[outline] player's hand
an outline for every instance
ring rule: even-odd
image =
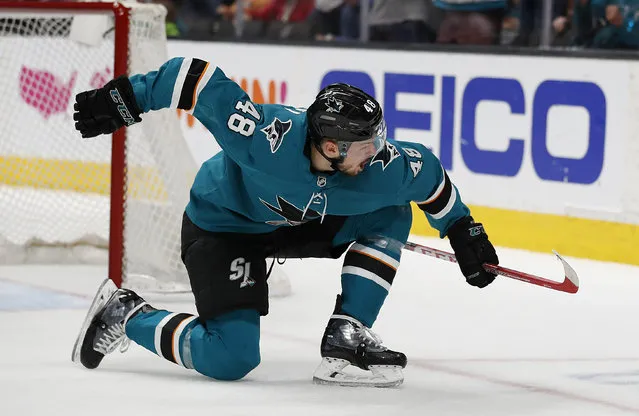
[[[470,285],[482,288],[492,283],[496,275],[487,271],[483,268],[483,264],[486,263],[497,265],[499,262],[497,254],[486,233],[481,223],[475,223],[472,217],[468,216],[459,220],[449,228],[447,236],[454,251],[460,268],[467,281]]]
[[[95,137],[101,134],[110,134],[124,126],[128,126],[141,121],[140,115],[141,111],[136,103],[132,85],[126,76],[121,76],[112,80],[103,87],[98,89],[87,91],[77,94],[75,100],[73,118],[76,122],[75,129],[81,132],[83,138]]]

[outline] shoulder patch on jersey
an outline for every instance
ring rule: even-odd
[[[382,170],[385,170],[386,168],[392,161],[400,156],[400,153],[394,145],[386,141],[384,148],[378,152],[372,160],[371,159],[370,166],[371,166],[375,163],[379,162],[382,166]]]
[[[265,135],[270,144],[271,153],[275,153],[279,148],[282,142],[284,137],[290,130],[292,126],[292,120],[282,121],[275,117],[273,121],[267,126],[261,130]]]

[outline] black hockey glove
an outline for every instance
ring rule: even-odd
[[[461,219],[451,226],[448,232],[448,236],[451,246],[454,251],[460,268],[467,281],[470,285],[482,288],[492,283],[496,275],[485,270],[482,265],[486,263],[497,265],[499,262],[497,254],[486,233],[481,223],[475,223],[472,217],[468,216]]]
[[[110,134],[124,126],[129,126],[141,121],[140,115],[141,111],[136,103],[132,85],[126,76],[121,76],[110,81],[102,88],[83,92],[76,95],[73,118],[76,122],[74,127],[81,132],[83,138],[95,137],[101,134]]]

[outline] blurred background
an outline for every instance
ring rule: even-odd
[[[639,0],[142,0],[138,2],[163,4],[168,10],[166,28],[168,37],[197,40],[229,40],[236,39],[272,41],[279,40],[322,42],[357,42],[429,44],[494,45],[535,48],[570,48],[635,49],[639,48],[639,30],[636,26],[639,10]]]
[[[210,39],[287,40],[321,42],[384,42],[426,44],[496,45],[537,48],[576,48],[637,49],[639,45],[639,30],[635,25],[639,11],[639,0],[147,0],[165,5],[169,11],[167,19],[167,33],[168,37],[204,40]]]
[[[195,56],[220,65],[258,104],[273,103],[297,106],[309,104],[323,86],[336,81],[356,85],[377,98],[383,107],[390,138],[421,142],[437,155],[465,195],[465,200],[491,230],[491,237],[498,245],[545,252],[555,249],[566,255],[639,265],[639,163],[639,143],[633,135],[639,128],[634,91],[639,90],[639,62],[634,52],[639,46],[639,0],[140,0],[163,5],[168,12],[164,23],[164,8],[152,22],[141,13],[135,20],[132,46],[129,72],[155,70],[169,56]],[[7,12],[0,20],[1,72],[6,85],[0,87],[8,107],[4,119],[14,121],[14,149],[10,148],[7,133],[0,142],[0,184],[4,154],[19,155],[3,165],[16,168],[5,177],[38,179],[41,169],[24,169],[23,153],[59,176],[72,170],[43,158],[41,135],[49,135],[50,150],[43,156],[80,160],[108,159],[106,151],[88,158],[86,146],[74,148],[73,157],[59,150],[76,133],[69,122],[72,92],[89,86],[97,88],[113,76],[111,48],[93,56],[84,46],[69,42],[34,39],[28,51],[25,42],[1,35],[17,33],[71,38],[71,18],[57,26],[54,19],[25,19]],[[208,131],[190,114],[178,111],[179,126],[197,166],[220,150]],[[110,45],[108,24],[102,33],[90,22],[74,40],[85,45],[90,31]],[[411,231],[419,235],[434,235],[419,211]],[[154,162],[170,170],[175,165],[173,152]],[[152,143],[170,136],[163,126],[149,136]],[[41,84],[51,93],[42,98]],[[150,253],[146,239],[139,247]],[[69,184],[86,183],[72,178]],[[107,177],[98,189],[106,189]]]

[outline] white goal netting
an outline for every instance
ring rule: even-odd
[[[100,87],[114,76],[114,58],[115,20],[113,12],[58,9],[7,9],[0,7],[0,102],[3,131],[0,143],[0,263],[45,262],[49,263],[105,261],[109,243],[111,137],[104,136],[83,140],[75,130],[72,118],[74,95],[82,91]],[[126,130],[126,179],[124,213],[124,278],[152,276],[152,285],[170,287],[187,281],[185,271],[179,257],[179,229],[190,186],[197,167],[184,140],[175,114],[167,110],[144,115],[144,122]],[[154,5],[130,4],[128,55],[128,73],[138,73],[156,69],[167,60],[165,29],[165,9]]]

